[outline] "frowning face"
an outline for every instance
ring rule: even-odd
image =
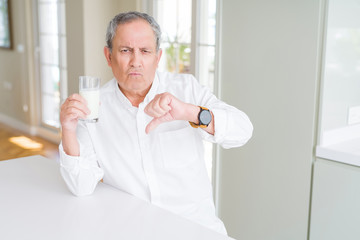
[[[126,96],[131,95],[141,95],[145,96],[149,90],[154,79],[156,70],[161,56],[161,50],[157,51],[155,35],[149,23],[142,19],[138,19],[128,23],[120,24],[117,28],[115,36],[112,42],[112,53],[106,46],[104,49],[105,54],[108,64],[111,68],[121,90]]]

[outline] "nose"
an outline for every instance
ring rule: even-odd
[[[134,51],[131,57],[131,59],[130,63],[131,67],[135,67],[136,68],[141,67],[142,63],[142,56],[140,52],[141,51]]]

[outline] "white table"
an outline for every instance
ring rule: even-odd
[[[4,161],[0,161],[0,239],[8,240],[17,239],[34,239],[69,240],[73,239],[82,240],[140,239],[169,240],[189,240],[194,239],[199,240],[206,239],[227,240],[231,239],[181,217],[171,213],[102,183],[98,185],[93,195],[85,197],[75,197],[68,190],[60,175],[58,164],[54,161],[41,156],[33,156]]]

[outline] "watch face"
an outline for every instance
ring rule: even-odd
[[[200,124],[203,125],[207,125],[211,122],[212,116],[209,110],[204,110],[202,111],[201,112],[199,118]]]

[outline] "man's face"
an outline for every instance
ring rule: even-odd
[[[135,95],[139,94],[144,96],[148,92],[154,79],[156,70],[161,56],[161,50],[156,51],[156,42],[154,33],[149,23],[142,19],[138,19],[131,22],[119,25],[112,43],[112,54],[106,46],[104,50],[108,64],[112,69],[114,75],[121,89],[125,95],[130,94]]]

